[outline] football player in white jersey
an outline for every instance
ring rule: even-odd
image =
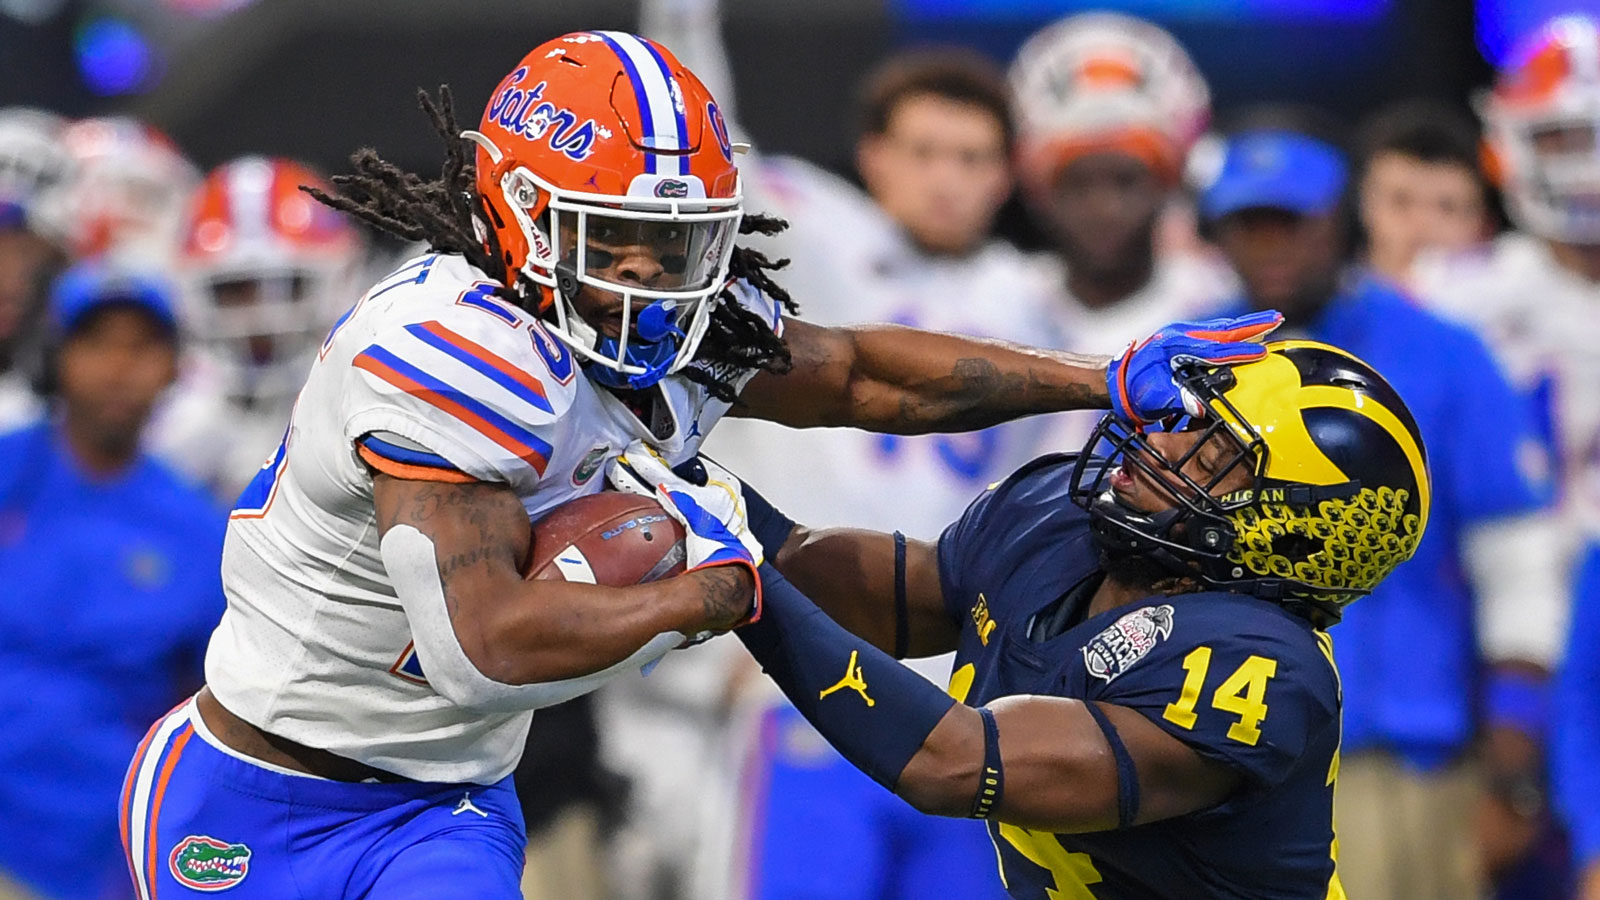
[[[299,190],[302,185],[327,187],[319,175],[289,159],[252,156],[233,160],[211,171],[188,201],[178,266],[184,288],[183,319],[193,345],[174,395],[153,426],[153,449],[231,505],[279,440],[295,397],[328,329],[362,287],[363,240],[349,221]]]
[[[1600,89],[1600,20],[1577,16],[1558,18],[1524,42],[1481,105],[1490,148],[1516,229],[1486,246],[1418,260],[1417,291],[1429,304],[1478,328],[1514,381],[1545,402],[1565,486],[1565,504],[1589,534],[1600,528],[1600,467],[1595,453],[1600,432],[1600,357],[1588,337],[1600,312]]]
[[[1017,107],[1021,195],[1055,244],[1050,276],[1056,299],[1053,311],[1066,348],[1082,352],[1115,352],[1133,335],[1146,333],[1167,321],[1194,316],[1232,293],[1233,280],[1223,263],[1199,251],[1161,247],[1159,230],[1166,216],[1180,215],[1178,189],[1188,154],[1210,119],[1209,90],[1193,61],[1173,37],[1152,23],[1117,13],[1087,13],[1066,17],[1033,34],[1019,51],[1009,73]],[[1091,416],[1056,417],[1052,446],[1081,446],[1097,420]]]
[[[1147,423],[1200,408],[1174,384],[1174,361],[1256,359],[1276,313],[1161,332],[1110,362],[891,327],[834,330],[779,320],[784,297],[761,254],[734,245],[737,234],[776,228],[773,220],[743,214],[733,150],[713,97],[664,47],[621,32],[576,32],[538,46],[496,87],[478,129],[459,133],[448,105],[425,104],[451,149],[438,181],[405,173],[364,150],[331,204],[402,237],[434,246],[373,286],[324,339],[279,447],[233,510],[222,565],[228,608],[206,654],[207,689],[155,724],[130,768],[122,802],[130,865],[144,897],[181,885],[248,896],[517,897],[523,833],[509,779],[533,710],[580,694],[685,642],[759,616],[754,540],[721,525],[731,496],[715,488],[659,495],[688,531],[686,575],[619,589],[571,580],[525,581],[532,518],[603,485],[597,473],[627,450],[684,461],[729,408],[799,426],[854,425],[905,431],[975,428],[1033,412],[1100,405]],[[470,163],[458,133],[476,148]]]
[[[29,108],[0,108],[0,431],[7,431],[40,415],[44,408],[32,385],[40,349],[40,323],[44,307],[44,287],[66,262],[60,246],[39,232],[34,218],[40,197],[65,176],[69,161],[59,138],[64,122],[52,114]]]
[[[67,126],[59,137],[71,160],[67,175],[41,197],[35,220],[40,231],[64,244],[74,258],[112,256],[120,264],[162,270],[177,259],[185,203],[200,179],[200,173],[168,136],[146,123],[125,116],[80,119]]]
[[[1600,355],[1591,339],[1600,316],[1600,18],[1574,15],[1555,18],[1522,40],[1479,105],[1494,171],[1503,188],[1515,230],[1471,251],[1420,257],[1416,267],[1415,289],[1432,307],[1469,324],[1483,336],[1513,384],[1533,396],[1557,468],[1562,526],[1541,535],[1524,529],[1521,540],[1555,545],[1568,567],[1559,574],[1580,599],[1600,591],[1600,584],[1588,583],[1600,536]],[[1494,871],[1516,862],[1537,836],[1544,809],[1539,748],[1533,739],[1488,757],[1500,769],[1520,767],[1529,777],[1494,780],[1504,799],[1490,809],[1487,866]],[[1559,663],[1567,610],[1564,591],[1561,604],[1523,602],[1508,622],[1518,634],[1541,638],[1543,664],[1552,669]],[[1530,735],[1546,731],[1543,685],[1535,683],[1523,705],[1528,721],[1514,723]],[[1493,536],[1500,551],[1526,555],[1526,546]],[[1517,580],[1515,589],[1530,600],[1542,593]],[[1543,465],[1542,456],[1529,450],[1528,465]]]

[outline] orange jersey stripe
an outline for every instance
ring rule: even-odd
[[[436,321],[424,322],[420,327],[469,354],[495,369],[530,391],[547,400],[548,396],[541,382],[499,355]]]
[[[453,416],[533,467],[541,477],[549,461],[541,453],[510,436],[448,396],[425,387],[370,356],[360,355],[355,358],[352,364]]]
[[[477,480],[467,473],[454,469],[436,468],[419,465],[402,463],[387,459],[364,446],[357,445],[357,453],[365,463],[374,469],[390,476],[407,480],[428,481],[451,483],[469,483]]]

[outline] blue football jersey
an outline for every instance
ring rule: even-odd
[[[1343,898],[1335,872],[1332,800],[1338,765],[1340,690],[1328,636],[1275,603],[1240,594],[1212,592],[1153,597],[1087,618],[1070,604],[1086,605],[1102,572],[1086,514],[1067,495],[1072,455],[1052,455],[1037,460],[982,495],[940,539],[939,559],[945,603],[963,623],[950,692],[972,707],[1012,694],[1051,695],[1133,708],[1202,755],[1232,767],[1243,775],[1243,787],[1221,806],[1158,822],[1098,833],[1055,834],[990,822],[1008,892],[1025,900],[1169,898]]]

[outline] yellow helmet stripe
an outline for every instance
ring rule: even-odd
[[[1242,441],[1247,443],[1256,436],[1256,428],[1265,423],[1272,423],[1270,434],[1262,434],[1268,444],[1266,476],[1275,479],[1321,485],[1338,484],[1351,480],[1316,444],[1307,430],[1300,413],[1303,406],[1299,398],[1300,376],[1292,361],[1281,354],[1272,354],[1261,360],[1237,368],[1239,372],[1251,369],[1251,377],[1243,377],[1225,396],[1244,418],[1242,422],[1219,403],[1212,404],[1212,412],[1230,425]]]
[[[1355,412],[1381,426],[1402,450],[1411,468],[1418,487],[1421,513],[1421,526],[1418,534],[1426,527],[1431,498],[1431,486],[1421,447],[1395,413],[1370,396],[1331,386],[1301,388],[1300,395],[1303,409],[1322,408],[1337,408]]]

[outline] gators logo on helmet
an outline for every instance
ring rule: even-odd
[[[1183,460],[1167,460],[1145,436],[1108,415],[1086,446],[1111,453],[1109,458],[1082,454],[1073,474],[1073,499],[1090,511],[1097,540],[1110,552],[1148,556],[1213,588],[1250,593],[1315,610],[1326,620],[1337,621],[1347,603],[1370,591],[1399,564],[1413,555],[1427,524],[1431,493],[1424,446],[1414,419],[1394,389],[1366,363],[1336,347],[1302,340],[1272,343],[1263,360],[1235,367],[1188,371],[1181,377],[1210,410],[1194,448],[1221,438],[1238,449],[1209,484],[1200,484],[1182,470]],[[1138,466],[1166,488],[1175,506],[1155,513],[1133,509],[1105,487],[1117,466]],[[1225,473],[1243,466],[1249,474],[1248,486],[1213,496]]]
[[[662,45],[621,31],[571,33],[534,48],[495,89],[478,129],[462,134],[476,145],[476,188],[483,202],[487,242],[498,249],[505,270],[489,274],[523,288],[553,334],[577,353],[590,377],[608,386],[642,389],[689,365],[709,326],[711,310],[728,279],[734,240],[743,214],[740,184],[720,114],[708,89]],[[615,295],[620,301],[615,325],[585,320],[575,301],[586,290],[590,297]]]

